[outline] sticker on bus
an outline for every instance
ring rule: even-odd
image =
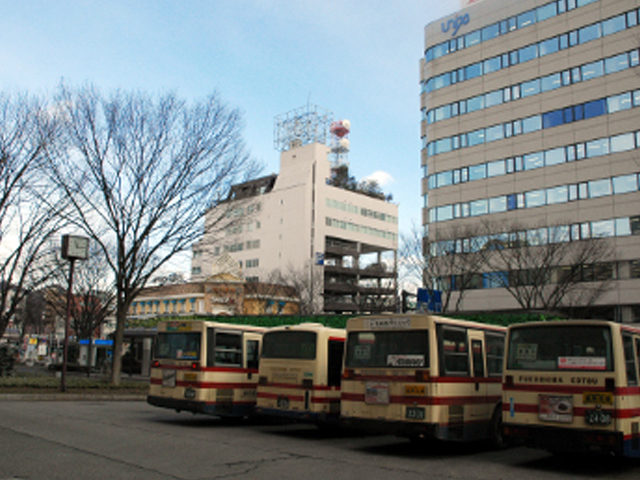
[[[387,366],[396,367],[403,367],[407,368],[414,367],[424,367],[425,363],[425,359],[424,355],[416,354],[391,354],[387,356]]]
[[[606,370],[606,357],[558,357],[558,368],[561,369],[595,370]]]
[[[516,359],[524,361],[533,361],[537,360],[537,354],[538,344],[518,344],[516,347]]]
[[[367,381],[365,387],[365,403],[370,404],[389,404],[390,397],[389,396],[389,383],[385,382]]]
[[[573,398],[570,396],[539,395],[539,419],[545,421],[563,423],[571,423],[573,420]]]

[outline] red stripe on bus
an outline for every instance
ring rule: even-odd
[[[311,387],[306,387],[301,384],[280,383],[276,382],[271,382],[259,385],[262,387],[267,387],[276,388],[305,390],[322,391],[339,391],[340,387],[335,387],[320,385],[314,385]]]
[[[260,371],[257,369],[252,369],[236,367],[205,367],[199,366],[195,369],[190,365],[175,365],[161,364],[159,365],[152,366],[152,369],[184,370],[188,371],[215,372],[242,373],[257,373]]]
[[[214,382],[192,381],[186,381],[180,380],[176,382],[176,387],[188,387],[204,389],[256,389],[256,383],[224,382]],[[158,378],[151,378],[150,383],[154,385],[162,385],[162,379]]]
[[[321,397],[311,396],[309,400],[311,403],[318,404],[324,404],[339,403],[341,399],[337,398]],[[276,400],[283,397],[283,394],[278,394],[259,391],[257,395],[258,398]],[[304,402],[304,396],[294,395],[286,395],[286,397],[289,401],[300,402]]]
[[[343,342],[343,343],[345,342],[345,338],[337,337],[329,337],[329,341],[334,341]]]
[[[417,380],[415,375],[408,376],[408,375],[399,376],[391,375],[377,375],[355,374],[351,378],[345,379],[346,381],[355,380],[367,380],[384,381],[417,383],[441,383],[452,384],[459,383],[463,384],[476,383],[502,383],[502,377],[447,377],[443,376],[439,377],[431,377],[426,380]]]
[[[501,396],[453,396],[447,397],[441,396],[437,397],[391,396],[388,404],[421,405],[450,405],[473,404],[494,404],[501,400]],[[344,401],[365,402],[365,394],[343,393],[340,398]]]
[[[601,411],[611,412],[612,416],[617,419],[626,419],[640,416],[640,408],[630,408],[626,409],[622,408],[606,408]],[[513,406],[513,411],[517,413],[538,414],[539,412],[539,408],[538,404],[531,404],[515,403]],[[573,407],[573,417],[584,417],[587,410],[591,410],[596,407],[588,407],[585,406],[581,407]],[[511,412],[511,406],[504,402],[503,407],[503,412]]]

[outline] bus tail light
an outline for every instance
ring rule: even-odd
[[[193,371],[199,370],[200,365],[198,364],[200,363],[194,362],[191,365],[191,370],[195,370]]]
[[[418,370],[420,371],[416,371],[415,377],[415,381],[418,382],[429,382],[430,380],[430,372],[425,370]]]
[[[345,369],[343,373],[343,379],[348,380],[354,379],[354,371],[351,369]]]
[[[152,368],[159,368],[160,366],[160,362],[158,360],[154,360],[152,363]]]

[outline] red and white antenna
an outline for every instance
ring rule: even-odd
[[[350,142],[347,137],[350,132],[350,121],[345,119],[346,120],[341,120],[333,121],[330,125],[330,132],[332,136],[331,151],[334,156],[332,164],[333,168],[344,164],[348,165],[348,153],[350,149]]]

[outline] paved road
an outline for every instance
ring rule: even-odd
[[[391,436],[370,436],[354,434],[328,434],[306,425],[278,425],[262,421],[232,423],[209,417],[180,414],[150,406],[143,402],[70,401],[1,401],[0,406],[0,479],[147,479],[278,479],[350,479],[475,479],[506,480],[595,478],[600,479],[637,479],[640,475],[640,463],[596,457],[558,458],[539,451],[520,448],[496,452],[484,449],[482,445],[461,446],[457,445],[419,446]]]

